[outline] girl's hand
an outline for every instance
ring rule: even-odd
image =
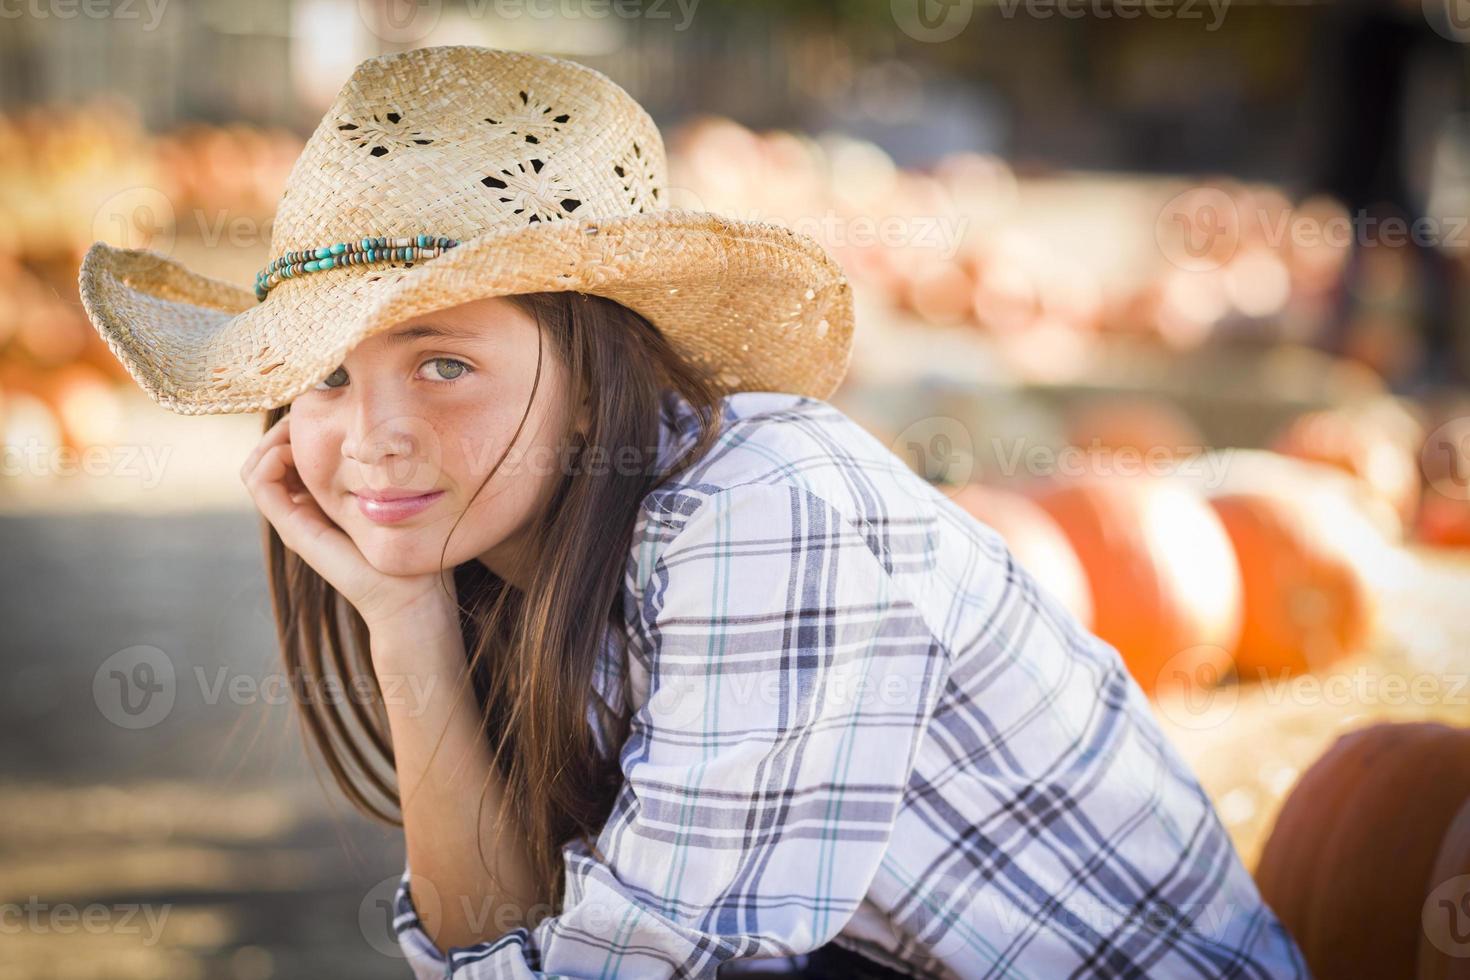
[[[303,483],[295,467],[289,436],[289,413],[268,430],[242,466],[240,476],[260,512],[270,522],[284,543],[352,604],[372,630],[414,619],[442,625],[445,617],[458,627],[453,569],[417,576],[396,576],[380,572],[369,563],[348,535],[329,519]]]

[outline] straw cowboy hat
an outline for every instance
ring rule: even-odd
[[[92,323],[138,383],[161,405],[181,415],[260,411],[287,403],[331,373],[357,342],[406,318],[477,299],[523,292],[574,290],[612,298],[647,317],[689,362],[706,367],[721,391],[775,390],[828,398],[847,370],[853,331],[852,294],[842,270],[815,240],[779,225],[669,207],[664,143],[651,118],[630,95],[600,72],[561,58],[471,46],[437,46],[372,58],[357,67],[302,150],[278,205],[267,264],[250,289],[198,274],[159,252],[93,243],[80,266],[80,299]]]

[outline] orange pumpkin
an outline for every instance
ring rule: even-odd
[[[937,260],[922,267],[907,283],[906,305],[927,322],[938,325],[949,325],[967,321],[971,317],[973,282],[963,266],[956,262]]]
[[[944,488],[952,500],[973,516],[999,533],[1020,563],[1088,629],[1092,627],[1093,611],[1086,575],[1076,553],[1060,527],[1041,507],[1020,493],[986,485],[972,483],[958,488]]]
[[[1420,495],[1419,472],[1414,453],[1368,414],[1336,409],[1306,412],[1290,422],[1273,440],[1271,448],[1286,455],[1332,465],[1355,476],[1392,504],[1406,526],[1412,523]]]
[[[1305,772],[1283,803],[1254,873],[1261,894],[1299,944],[1313,974],[1320,977],[1409,978],[1415,975],[1421,940],[1423,907],[1440,881],[1432,881],[1438,856],[1446,847],[1463,856],[1468,843],[1462,838],[1446,839],[1454,818],[1470,792],[1470,729],[1425,722],[1372,725],[1343,735]],[[1463,825],[1456,825],[1452,833],[1463,834]]]
[[[1443,836],[1427,883],[1428,897],[1421,912],[1421,930],[1417,960],[1417,980],[1470,980],[1470,799],[1466,799],[1450,823]]]
[[[1312,503],[1317,495],[1307,492],[1296,498],[1265,492],[1244,492],[1214,496],[1210,501],[1228,533],[1240,567],[1244,600],[1242,629],[1234,653],[1238,673],[1244,679],[1293,675],[1328,666],[1363,647],[1369,638],[1373,621],[1372,594],[1351,556]]]
[[[1174,481],[1162,478],[1090,478],[1054,485],[1038,494],[1037,502],[1058,522],[1076,551],[1087,574],[1094,613],[1094,632],[1120,652],[1131,673],[1145,691],[1154,695],[1165,687],[1206,687],[1230,668],[1229,651],[1235,647],[1241,625],[1241,583],[1230,541],[1218,517],[1199,494]]]
[[[1463,414],[1448,419],[1436,427],[1425,442],[1421,454],[1424,475],[1427,481],[1415,530],[1416,539],[1431,545],[1470,548],[1470,485],[1470,415]],[[1454,409],[1463,412],[1470,411],[1470,407],[1462,404]]]
[[[1166,400],[1152,397],[1119,396],[1093,400],[1079,407],[1070,414],[1067,427],[1069,443],[1084,448],[1123,449],[1142,454],[1140,461],[1160,455],[1171,457],[1201,451],[1206,443],[1202,434],[1186,414]]]
[[[1423,499],[1417,519],[1415,535],[1418,540],[1426,544],[1441,547],[1470,548],[1470,501],[1442,495],[1431,488]]]

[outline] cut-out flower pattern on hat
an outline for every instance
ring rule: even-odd
[[[422,131],[411,127],[397,111],[390,111],[381,114],[373,113],[369,119],[361,120],[346,119],[339,121],[336,128],[350,142],[357,146],[367,148],[372,156],[381,157],[393,150],[433,144],[434,140]]]
[[[636,206],[639,213],[658,207],[657,176],[651,160],[644,154],[637,141],[632,141],[629,147],[613,162],[613,170],[619,180],[627,201]]]
[[[520,90],[517,95],[503,110],[490,112],[484,120],[492,125],[506,127],[509,134],[519,136],[528,144],[538,145],[543,139],[560,131],[570,118],[567,113],[558,111],[555,107],[534,98],[526,90]]]
[[[581,206],[581,200],[576,196],[578,192],[565,181],[551,172],[539,158],[523,162],[518,162],[482,178],[481,183],[496,193],[500,202],[511,205],[512,213],[525,216],[528,222],[551,221],[564,219]]]

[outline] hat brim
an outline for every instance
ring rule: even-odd
[[[144,249],[121,249],[97,241],[86,253],[79,272],[80,296],[90,320],[134,379],[159,405],[182,415],[263,411],[286,404],[336,369],[350,349],[367,336],[429,311],[494,296],[547,291],[578,291],[611,298],[648,318],[687,361],[707,369],[718,389],[784,391],[825,399],[836,389],[849,365],[854,324],[851,289],[840,267],[816,240],[777,224],[731,219],[710,212],[670,209],[604,219],[564,220],[484,233],[433,259],[326,270],[283,281],[260,303],[250,290],[193,272],[172,258]]]

